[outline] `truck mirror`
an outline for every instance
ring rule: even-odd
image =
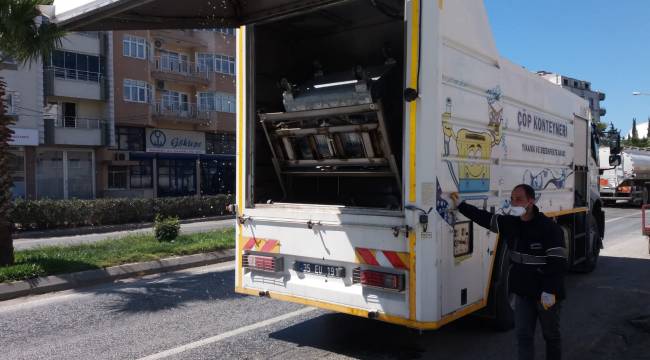
[[[618,132],[614,132],[612,135],[610,142],[610,154],[615,155],[620,154],[621,150],[621,140],[620,135]]]
[[[619,166],[621,163],[621,156],[619,155],[610,155],[609,158],[609,164],[614,167]]]

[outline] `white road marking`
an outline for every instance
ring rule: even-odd
[[[190,343],[158,353],[141,358],[138,360],[152,360],[161,359],[200,347],[218,342],[241,334],[261,328],[311,312],[317,310],[316,308],[308,307],[299,310],[243,327],[233,330],[211,337]]]
[[[636,216],[640,216],[640,214],[631,214],[633,215],[628,215],[612,219],[606,220],[605,223],[607,223],[615,221],[622,219],[631,217]]]

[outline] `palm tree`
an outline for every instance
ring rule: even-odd
[[[53,0],[0,0],[0,70],[3,70],[8,59],[12,59],[21,65],[29,64],[42,57],[48,57],[55,48],[60,45],[64,31],[48,21],[41,13],[39,6],[52,4]],[[8,217],[11,206],[11,190],[12,182],[9,172],[9,155],[8,150],[9,140],[13,133],[9,126],[13,123],[13,119],[5,114],[4,94],[6,85],[0,78],[0,266],[7,266],[13,264],[14,260],[12,235]]]

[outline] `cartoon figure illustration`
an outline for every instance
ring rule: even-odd
[[[568,178],[574,172],[569,172],[568,169],[555,170],[546,168],[535,174],[530,170],[525,170],[523,178],[523,182],[533,187],[536,191],[545,190],[552,184],[557,189],[563,189]]]
[[[443,153],[446,157],[451,154],[450,144],[452,139],[456,142],[457,156],[462,159],[480,159],[487,160],[491,158],[492,148],[502,142],[501,126],[503,119],[503,108],[501,104],[501,89],[497,87],[487,91],[487,98],[489,109],[489,122],[486,132],[477,132],[462,128],[455,133],[451,124],[452,110],[452,100],[448,97],[446,105],[446,110],[442,117],[444,138]],[[460,193],[489,192],[490,178],[490,164],[483,164],[471,162],[459,162],[457,171],[454,171],[453,164],[447,160],[447,165]]]

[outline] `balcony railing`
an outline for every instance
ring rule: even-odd
[[[69,116],[64,116],[54,119],[54,126],[60,128],[66,128],[89,129],[102,129],[104,122],[103,120],[99,119],[85,118]]]
[[[54,77],[59,79],[72,80],[86,81],[99,83],[103,81],[104,76],[98,72],[94,72],[71,69],[56,67],[47,67],[45,69],[46,73],[53,73]]]
[[[181,60],[176,57],[168,56],[160,56],[155,58],[154,64],[155,66],[155,70],[160,72],[179,75],[187,77],[209,80],[209,74],[206,69],[199,69],[196,63],[187,61]]]
[[[179,102],[181,103],[174,103],[161,102],[153,104],[153,114],[157,116],[181,118],[186,119],[209,119],[211,112],[209,111],[205,111],[197,106],[197,104]]]

